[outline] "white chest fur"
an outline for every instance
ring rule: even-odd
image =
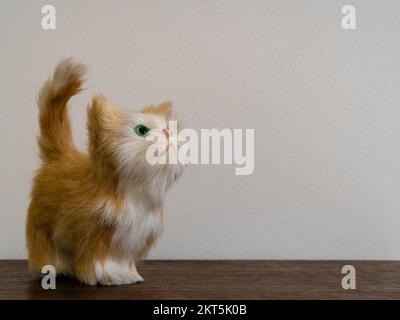
[[[138,204],[130,200],[125,203],[125,208],[121,211],[118,212],[113,205],[107,204],[104,207],[103,215],[105,222],[111,222],[115,227],[115,231],[112,240],[112,245],[118,248],[127,258],[130,257],[136,256],[146,244],[150,238],[155,238],[162,232],[162,225],[161,210],[149,210]]]

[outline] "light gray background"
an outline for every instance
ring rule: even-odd
[[[90,66],[88,89],[72,101],[71,110],[76,144],[83,149],[86,143],[85,114],[86,106],[93,94],[101,92],[120,105],[135,108],[167,99],[174,100],[177,116],[192,128],[255,128],[255,170],[252,176],[235,176],[232,165],[200,165],[188,167],[183,177],[170,193],[167,200],[165,232],[150,258],[323,259],[400,259],[400,1],[324,1],[318,0],[286,1],[198,1],[0,1],[0,89],[0,143],[1,153],[0,176],[0,259],[26,257],[24,242],[24,225],[32,175],[38,164],[36,137],[38,130],[35,100],[38,89],[60,59],[72,56]],[[49,3],[55,5],[57,12],[57,28],[54,32],[41,30],[41,6]],[[344,31],[341,27],[341,6],[352,3],[357,9],[357,31]]]

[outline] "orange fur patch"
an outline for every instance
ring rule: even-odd
[[[159,115],[168,119],[171,117],[172,113],[172,102],[168,101],[166,101],[156,106],[151,106],[144,108],[142,112],[147,113],[149,113]]]

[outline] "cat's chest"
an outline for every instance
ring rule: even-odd
[[[141,251],[142,249],[150,239],[154,239],[158,237],[162,229],[162,214],[161,210],[148,210],[133,203],[128,202],[123,210],[119,212],[114,212],[114,233],[112,239],[112,244],[116,246],[125,253],[134,255]]]

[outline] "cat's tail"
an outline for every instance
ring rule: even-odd
[[[72,59],[67,59],[60,62],[56,68],[52,77],[46,81],[40,91],[38,99],[39,114],[40,134],[38,140],[40,151],[40,156],[44,162],[59,159],[62,155],[75,149],[72,139],[71,127],[68,115],[67,106],[69,99],[81,91],[81,87],[84,81],[83,77],[86,71],[86,66],[73,62]]]

